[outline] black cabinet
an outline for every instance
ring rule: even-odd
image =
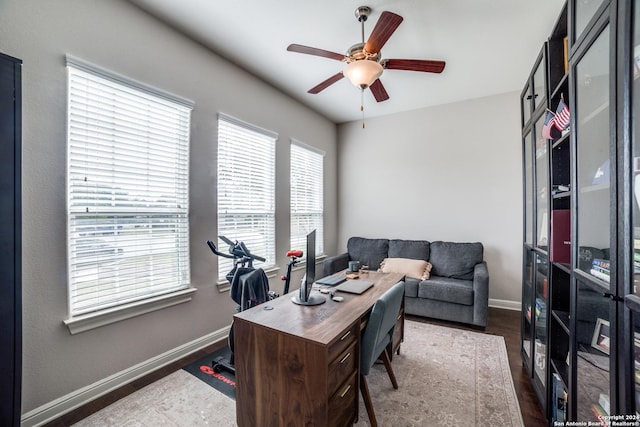
[[[602,417],[620,416],[609,420],[635,422],[640,413],[640,110],[640,13],[640,1],[590,0],[570,0],[557,22],[546,45],[547,75],[547,111],[540,117],[523,107],[523,117],[529,111],[531,122],[556,120],[565,105],[570,113],[569,125],[541,130],[549,151],[546,181],[535,174],[545,173],[544,168],[535,168],[529,133],[537,134],[536,126],[523,122],[525,232],[523,238],[525,250],[548,255],[546,335],[546,385],[537,380],[535,368],[531,370],[532,381],[550,422],[564,419],[597,424]],[[534,261],[526,255],[523,260],[523,313],[527,313],[536,297],[535,278],[528,272]],[[550,196],[548,203],[549,225],[537,223],[529,216],[540,211],[539,186],[546,183]],[[528,324],[523,314],[523,348],[528,348],[540,325]],[[540,232],[539,227],[548,227],[548,246],[541,246],[529,235]],[[531,362],[523,350],[523,360],[528,367]],[[525,87],[532,86],[530,75]]]
[[[0,424],[4,426],[20,426],[21,404],[21,315],[21,137],[21,61],[0,53],[0,233],[0,276],[2,280],[0,288],[0,364],[3,372],[0,384]]]

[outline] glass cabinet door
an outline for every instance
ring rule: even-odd
[[[581,35],[589,22],[594,16],[596,12],[604,0],[578,0],[574,2],[575,6],[574,12],[575,16],[574,41],[580,38]]]
[[[607,25],[576,65],[576,136],[578,208],[577,213],[577,236],[579,255],[577,268],[600,279],[602,285],[608,288],[609,276],[610,213],[610,151],[609,78],[609,26]]]
[[[577,242],[578,256],[576,268],[585,274],[577,274],[576,293],[575,345],[576,357],[575,408],[573,412],[576,420],[597,422],[599,416],[607,416],[610,409],[611,397],[610,388],[610,340],[614,325],[612,300],[604,295],[609,292],[611,267],[610,262],[610,117],[609,111],[610,85],[609,73],[610,31],[608,24],[593,38],[593,42],[576,64],[575,72],[577,204]]]
[[[524,153],[524,191],[525,227],[524,240],[526,244],[533,245],[533,202],[534,198],[533,187],[533,180],[534,176],[533,171],[533,134],[531,131],[525,138],[523,147]]]
[[[545,115],[543,114],[538,119],[535,124],[535,135],[536,139],[535,148],[535,165],[536,219],[537,247],[546,251],[548,247],[549,209],[549,179],[548,175],[549,167],[549,161],[548,140],[542,137],[542,130]]]
[[[632,311],[631,317],[632,321],[631,333],[627,338],[630,345],[626,347],[631,350],[632,356],[628,361],[631,365],[627,372],[630,372],[633,379],[631,383],[633,388],[631,401],[632,407],[629,413],[640,413],[640,115],[640,0],[635,0],[632,4],[633,11],[632,18],[632,28],[630,58],[626,58],[627,66],[631,73],[631,109],[632,121],[631,125],[632,151],[631,171],[632,199],[632,220],[633,254],[630,258],[633,263],[630,270],[632,274],[629,283],[625,283],[623,292],[627,295],[626,300],[633,304],[626,304]]]
[[[522,316],[523,314],[522,331],[522,351],[526,358],[528,366],[531,366],[531,358],[532,342],[531,337],[533,320],[532,315],[533,288],[535,272],[534,267],[534,258],[533,251],[528,248],[524,250],[523,292],[522,299],[523,303]]]
[[[545,64],[544,55],[541,55],[538,63],[534,72],[533,79],[533,108],[534,110],[546,102],[546,92],[545,88],[546,82]]]
[[[532,306],[534,321],[534,355],[533,359],[534,373],[534,382],[538,389],[543,391],[545,390],[547,374],[547,330],[548,296],[548,265],[546,257],[536,253],[535,258],[535,299]]]
[[[531,89],[528,83],[522,93],[521,99],[522,119],[522,127],[524,127],[529,121],[531,117],[532,109],[532,98]]]

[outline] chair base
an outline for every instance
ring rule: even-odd
[[[372,427],[377,427],[377,422],[374,411],[368,386],[365,375],[360,375],[360,387],[361,393],[363,398],[370,422]],[[398,389],[398,384],[394,373],[391,364],[389,356],[386,349],[379,355],[384,364],[394,389]]]

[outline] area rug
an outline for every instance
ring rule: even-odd
[[[441,426],[524,426],[509,367],[505,344],[503,337],[410,321],[405,324],[405,341],[402,345],[400,355],[394,355],[392,364],[399,384],[399,390],[393,389],[383,365],[375,365],[367,378],[379,426],[408,427]],[[180,370],[124,398],[76,424],[81,427],[108,426],[235,426],[235,401],[184,370]],[[360,397],[359,421],[355,426],[362,427],[370,425],[364,405]]]
[[[235,375],[231,372],[222,369],[214,370],[211,363],[221,358],[228,362],[231,354],[229,349],[226,345],[225,347],[186,366],[183,369],[216,389],[228,397],[235,399]]]

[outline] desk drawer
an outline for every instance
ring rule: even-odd
[[[343,383],[352,373],[356,371],[358,365],[357,363],[356,344],[354,341],[351,346],[350,346],[334,360],[330,363],[328,373],[328,385],[329,395],[331,395],[335,392],[339,385]]]
[[[329,345],[328,350],[328,360],[331,362],[335,360],[346,348],[357,341],[359,332],[359,323],[353,325],[348,329],[343,332],[338,339]]]
[[[330,399],[328,407],[329,426],[334,427],[339,427],[352,426],[357,415],[358,393],[357,383],[358,379],[358,372],[354,372],[348,381],[344,382],[338,390]]]

